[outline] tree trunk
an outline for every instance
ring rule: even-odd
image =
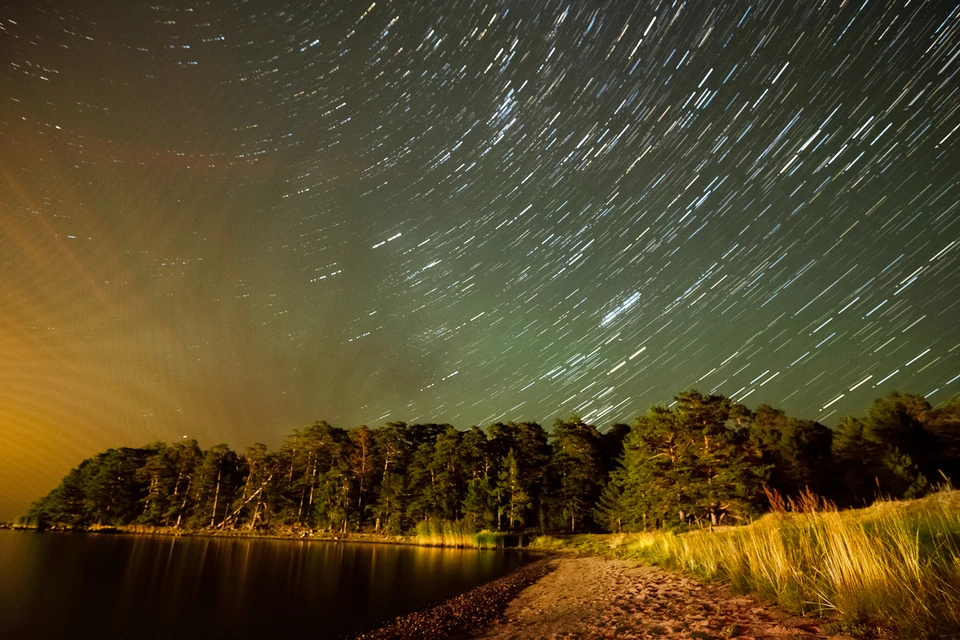
[[[179,493],[179,486],[183,476],[182,470],[178,470],[178,476],[176,481],[174,490],[173,495],[178,495]]]
[[[222,473],[222,469],[218,467],[218,474],[214,500],[211,519],[210,527],[215,527],[215,520],[216,512],[218,504],[218,500]]]
[[[189,492],[191,483],[188,477],[187,485],[184,492],[181,507],[178,512],[177,518],[176,522],[175,527],[179,528],[181,524],[182,518],[185,511],[186,505],[189,499]]]
[[[249,530],[253,530],[257,519],[259,516],[260,509],[262,502],[262,497],[258,491],[258,498],[254,513],[252,517],[248,526]]]
[[[175,527],[178,528],[180,527],[183,514],[185,510],[187,500],[188,499],[184,498],[176,520]]]
[[[150,487],[148,491],[148,494],[143,507],[142,514],[146,514],[148,510],[151,501],[151,497],[155,496],[158,492],[156,487],[158,483],[158,477],[154,474],[151,479]]]
[[[317,460],[315,457],[313,463],[313,468],[310,487],[309,493],[308,508],[312,508],[314,497],[314,489],[316,484],[316,480],[318,471],[317,466]]]

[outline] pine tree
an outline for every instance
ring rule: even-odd
[[[193,528],[224,526],[230,523],[230,505],[233,500],[244,471],[240,458],[225,444],[218,444],[205,451],[196,472],[196,480],[191,484],[193,511],[188,521],[188,525]]]
[[[498,478],[498,486],[502,502],[499,508],[501,512],[506,518],[508,528],[512,530],[523,526],[525,513],[531,504],[530,494],[526,491],[521,475],[518,457],[514,448],[510,450],[502,462],[500,474]]]
[[[842,504],[859,506],[879,497],[899,499],[920,497],[933,487],[932,479],[940,477],[939,468],[942,463],[938,456],[940,439],[934,430],[928,429],[927,424],[933,424],[936,414],[923,397],[893,392],[874,401],[864,418],[845,417],[841,421],[835,437],[833,452],[846,490],[840,499]]]
[[[433,455],[430,463],[433,474],[430,490],[431,494],[432,516],[452,521],[462,518],[462,504],[465,493],[464,461],[461,448],[463,437],[461,432],[448,425],[446,429],[437,436],[433,450]]]
[[[704,396],[695,391],[678,394],[674,408],[652,407],[647,416],[638,419],[625,442],[624,469],[621,475],[630,524],[635,527],[664,526],[669,527],[695,523],[716,525],[726,521],[728,517],[742,520],[759,513],[764,497],[764,488],[769,476],[769,466],[763,463],[759,448],[748,439],[745,425],[746,408],[733,404],[722,396]]]
[[[553,478],[553,520],[558,524],[562,521],[573,531],[588,528],[592,519],[593,508],[600,491],[603,477],[603,466],[600,455],[601,437],[596,427],[585,423],[575,415],[566,421],[557,419],[551,434],[552,452],[550,471]]]
[[[621,533],[623,529],[623,518],[626,511],[626,503],[619,480],[614,473],[601,492],[594,510],[594,519],[605,530],[612,533]]]
[[[356,528],[362,531],[367,513],[375,501],[377,484],[376,472],[379,465],[373,432],[365,424],[348,432],[351,445],[349,452],[349,465],[356,491]]]
[[[868,446],[864,438],[864,425],[862,420],[845,415],[840,421],[835,432],[832,445],[832,455],[839,483],[837,488],[829,497],[842,506],[864,506],[870,502],[876,491]]]
[[[375,509],[376,516],[375,532],[400,533],[404,530],[406,505],[406,473],[412,448],[408,436],[408,426],[402,422],[388,423],[375,431],[375,440],[382,465],[379,475],[380,488]]]
[[[493,529],[496,525],[497,515],[497,506],[491,481],[485,476],[470,479],[467,483],[463,506],[464,517],[475,530]]]
[[[832,444],[833,432],[827,427],[816,422],[789,417],[782,411],[761,403],[749,423],[750,436],[761,448],[765,462],[772,465],[770,487],[783,495],[798,495],[807,489],[818,495],[824,495],[834,486],[833,477]]]

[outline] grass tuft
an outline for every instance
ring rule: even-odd
[[[489,549],[499,549],[520,546],[521,541],[518,536],[505,533],[484,530],[477,532],[466,521],[453,521],[434,519],[430,519],[419,522],[414,531],[414,540],[416,544],[426,546]]]

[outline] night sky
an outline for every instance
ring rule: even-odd
[[[257,440],[275,447],[286,433],[320,418],[342,428],[395,420],[448,422],[462,428],[506,419],[547,423],[573,412],[598,425],[628,420],[686,388],[725,394],[752,407],[764,402],[831,426],[892,389],[924,395],[936,406],[960,391],[960,9],[943,1],[703,2],[189,2],[8,2],[0,14],[0,520],[20,513],[80,460],[108,447],[196,437],[204,448],[222,440],[241,450]]]

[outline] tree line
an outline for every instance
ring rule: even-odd
[[[678,394],[669,406],[654,406],[630,425],[615,424],[603,431],[576,416],[557,420],[549,432],[536,422],[510,422],[459,430],[448,424],[387,423],[378,428],[338,428],[321,421],[290,434],[275,451],[256,443],[241,454],[220,443],[203,451],[195,440],[110,449],[80,463],[54,490],[33,505],[27,517],[40,526],[141,525],[213,530],[314,530],[400,534],[429,519],[463,522],[476,530],[521,531],[612,531],[697,526],[748,521],[767,510],[769,494],[793,497],[809,491],[845,506],[860,506],[878,497],[918,498],[940,484],[960,481],[960,398],[935,409],[921,396],[892,393],[875,401],[863,417],[844,417],[835,431],[814,421],[795,418],[765,404],[752,410],[725,397],[690,391]]]

